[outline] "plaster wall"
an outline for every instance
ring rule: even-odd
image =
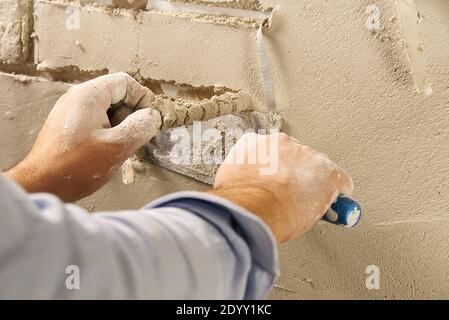
[[[444,0],[415,0],[421,17],[422,46],[426,59],[426,72],[433,89],[431,96],[416,93],[408,59],[404,47],[395,2],[386,0],[371,1],[359,0],[334,1],[260,0],[264,7],[276,7],[272,28],[267,33],[267,43],[279,107],[285,122],[285,131],[305,143],[326,153],[349,171],[355,182],[355,197],[363,206],[365,214],[358,228],[348,230],[321,223],[305,236],[280,248],[282,274],[270,297],[279,299],[342,298],[360,299],[411,298],[449,298],[449,98],[449,3]],[[223,86],[249,92],[257,109],[264,109],[263,89],[255,43],[255,28],[252,21],[177,16],[145,10],[109,9],[84,3],[80,11],[80,29],[66,29],[67,2],[40,0],[35,4],[35,37],[33,57],[25,61],[19,71],[29,76],[0,75],[0,86],[3,98],[0,104],[0,166],[4,170],[16,163],[25,154],[51,106],[68,85],[54,80],[55,76],[44,71],[54,71],[64,80],[77,80],[82,72],[97,73],[127,71],[141,78],[188,84],[195,86]],[[91,211],[138,208],[157,197],[174,191],[205,189],[204,185],[148,164],[144,174],[137,174],[135,184],[124,186],[119,175],[99,192],[80,203]],[[381,11],[381,29],[373,32],[367,29],[367,6],[375,4]],[[378,266],[381,273],[380,290],[367,290],[365,269],[371,265]],[[10,73],[16,69],[1,55],[2,69]],[[4,20],[4,11],[0,10],[0,22]]]

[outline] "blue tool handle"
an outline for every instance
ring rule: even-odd
[[[329,222],[333,224],[340,225],[345,227],[350,228],[354,227],[359,222],[361,218],[362,212],[361,206],[356,202],[350,198],[345,196],[339,196],[336,200],[323,218],[323,220]]]

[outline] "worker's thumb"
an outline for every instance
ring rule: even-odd
[[[145,108],[135,112],[126,117],[123,121],[113,128],[101,130],[100,136],[109,143],[126,145],[128,151],[132,153],[140,147],[147,143],[159,132],[162,122],[160,112],[151,108]]]

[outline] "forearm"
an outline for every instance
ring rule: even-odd
[[[201,193],[184,193],[170,196],[159,200],[140,211],[90,215],[76,205],[64,205],[55,197],[48,195],[27,195],[0,176],[0,198],[3,208],[0,218],[0,243],[8,243],[6,249],[12,246],[16,248],[15,258],[0,262],[4,263],[0,276],[0,298],[78,298],[89,299],[100,298],[179,299],[263,299],[270,289],[278,273],[276,247],[265,226],[253,217],[219,198]],[[78,266],[80,274],[80,290],[70,290],[64,285],[68,276],[65,269],[70,265]],[[12,287],[16,289],[7,291],[1,289]]]
[[[159,131],[162,122],[160,113],[152,108],[153,93],[130,76],[124,73],[107,75],[73,86],[60,98],[51,111],[26,159],[5,175],[31,193],[42,192],[53,193],[65,202],[74,202],[97,191],[109,181],[115,171],[139,148],[152,139]],[[107,111],[114,105],[125,105],[132,113],[121,122],[111,126]],[[139,110],[136,109],[139,102]]]
[[[37,159],[28,156],[21,162],[6,172],[5,175],[7,177],[12,181],[19,185],[29,193],[50,193],[60,198],[61,200],[69,202],[79,200],[69,195],[75,191],[68,188],[64,188],[64,183],[73,182],[69,180],[73,180],[73,175],[69,175],[59,171],[57,164],[57,161],[48,161],[56,164],[50,168],[47,167],[48,163],[38,163]],[[45,159],[45,157],[41,157],[41,159]]]

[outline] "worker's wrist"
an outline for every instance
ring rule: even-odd
[[[271,230],[276,239],[279,244],[290,240],[293,228],[292,223],[289,218],[288,210],[280,197],[269,189],[258,186],[247,185],[249,186],[227,187],[222,187],[211,190],[209,193],[223,198],[249,211],[259,217]]]
[[[39,166],[33,161],[27,158],[8,171],[5,174],[8,178],[16,183],[29,192],[41,192],[45,191],[44,184],[45,177],[41,175],[42,170],[39,170]]]

